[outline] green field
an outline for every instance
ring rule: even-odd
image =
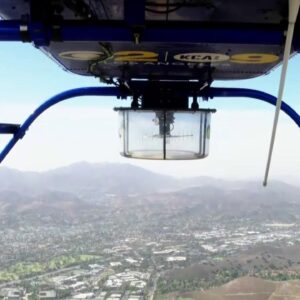
[[[71,256],[62,256],[56,257],[52,259],[48,262],[38,263],[40,262],[32,263],[25,263],[21,262],[14,265],[4,270],[0,270],[0,282],[4,282],[16,280],[25,278],[41,274],[48,272],[55,271],[64,268],[81,264],[87,262],[91,262],[99,259],[99,256],[91,255],[73,255],[75,256],[69,255]]]

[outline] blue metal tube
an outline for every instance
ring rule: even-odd
[[[229,43],[246,44],[281,45],[284,41],[284,31],[280,29],[267,29],[231,28],[209,28],[199,27],[187,28],[175,26],[171,27],[154,27],[150,25],[144,28],[141,33],[141,42],[162,42],[166,43],[171,42],[198,43]],[[66,23],[61,25],[60,30],[60,36],[62,41],[82,41],[133,42],[133,34],[132,29],[120,24],[115,26],[97,25],[88,25],[70,24]],[[28,38],[38,45],[41,40],[50,42],[53,38],[53,33],[51,27],[44,24],[36,23],[28,23]],[[0,41],[22,41],[20,30],[21,21],[0,21]],[[295,35],[295,38],[300,39],[299,35]]]
[[[237,98],[244,97],[248,98],[257,99],[266,102],[275,106],[276,106],[276,104],[277,98],[274,96],[264,92],[256,90],[251,89],[239,88],[210,88],[206,93],[207,96],[211,98],[218,97],[239,97]],[[284,112],[300,127],[300,115],[291,107],[286,103],[282,101],[281,110]]]
[[[20,26],[20,22],[8,21],[0,21],[0,41],[21,41]]]
[[[20,139],[22,139],[33,122],[44,112],[51,107],[62,101],[72,98],[84,96],[123,96],[118,88],[112,87],[88,87],[86,88],[79,88],[66,91],[56,95],[51,98],[38,107],[25,121],[20,127],[19,129],[5,147],[0,154],[0,164]]]
[[[145,28],[141,34],[141,42],[158,42],[167,43],[172,42],[195,43],[228,43],[251,44],[272,44],[279,45],[283,43],[284,39],[283,31],[260,30],[240,29],[223,29],[201,28]],[[129,42],[133,42],[133,35],[132,30],[125,27],[99,27],[94,26],[88,27],[78,27],[64,26],[61,31],[62,40],[67,41],[102,41],[119,42],[117,41]]]
[[[23,138],[26,132],[34,121],[44,112],[51,107],[58,103],[71,98],[85,96],[117,96],[115,97],[129,96],[131,93],[125,94],[117,87],[88,87],[86,88],[79,88],[66,91],[56,95],[45,102],[36,109],[25,121],[16,132],[12,138],[0,154],[0,163],[2,162],[19,140]],[[276,106],[276,97],[266,93],[255,90],[238,88],[210,88],[199,95],[211,98],[218,97],[245,97],[258,99]],[[281,109],[289,116],[293,119],[296,124],[300,127],[300,115],[287,104],[283,101]],[[187,92],[187,96],[193,96],[193,92]]]

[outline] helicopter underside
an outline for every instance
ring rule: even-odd
[[[203,82],[211,82],[215,80],[229,80],[253,78],[267,73],[282,62],[283,56],[285,33],[287,26],[288,0],[263,0],[259,1],[245,0],[241,1],[233,0],[222,1],[218,0],[157,0],[153,1],[95,0],[84,1],[60,0],[44,1],[2,0],[0,4],[0,14],[4,20],[18,21],[29,27],[33,24],[40,24],[39,38],[34,38],[34,30],[23,33],[23,41],[31,41],[66,70],[77,74],[98,77],[107,82],[113,79],[126,81],[134,79],[167,80],[197,80]],[[300,52],[300,25],[297,21],[292,53]],[[43,27],[47,33],[41,38]]]

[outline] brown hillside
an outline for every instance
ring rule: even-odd
[[[213,288],[206,291],[198,291],[168,294],[159,299],[174,299],[174,300],[182,298],[197,300],[279,300],[300,299],[300,280],[279,282],[266,280],[248,276],[246,277],[238,278],[222,286]]]

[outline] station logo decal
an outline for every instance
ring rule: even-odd
[[[159,54],[154,52],[146,51],[119,51],[114,54],[113,59],[114,61],[125,62],[157,62]]]
[[[66,51],[68,52],[63,52],[59,54],[60,57],[65,59],[81,61],[93,61],[101,59],[104,55],[104,53],[103,52],[95,51]]]
[[[114,53],[113,57],[108,60],[107,63],[142,63],[147,64],[151,63],[161,65],[166,65],[189,64],[197,64],[212,63],[216,64],[225,62],[243,64],[266,64],[273,63],[279,60],[279,56],[267,53],[246,53],[234,54],[230,56],[225,54],[204,52],[181,53],[173,55],[169,55],[169,52],[158,53],[150,51],[118,51]],[[79,61],[94,61],[101,60],[105,54],[99,51],[69,51],[60,53],[59,56],[64,59]]]
[[[211,63],[227,61],[231,58],[228,55],[215,53],[181,53],[183,54],[178,54],[174,56],[174,59],[180,61],[188,62],[201,63],[206,63],[213,62]]]
[[[271,63],[275,62],[279,60],[279,58],[278,56],[273,54],[257,53],[246,53],[242,54],[236,54],[231,56],[230,61],[235,63],[248,64],[262,64]]]

